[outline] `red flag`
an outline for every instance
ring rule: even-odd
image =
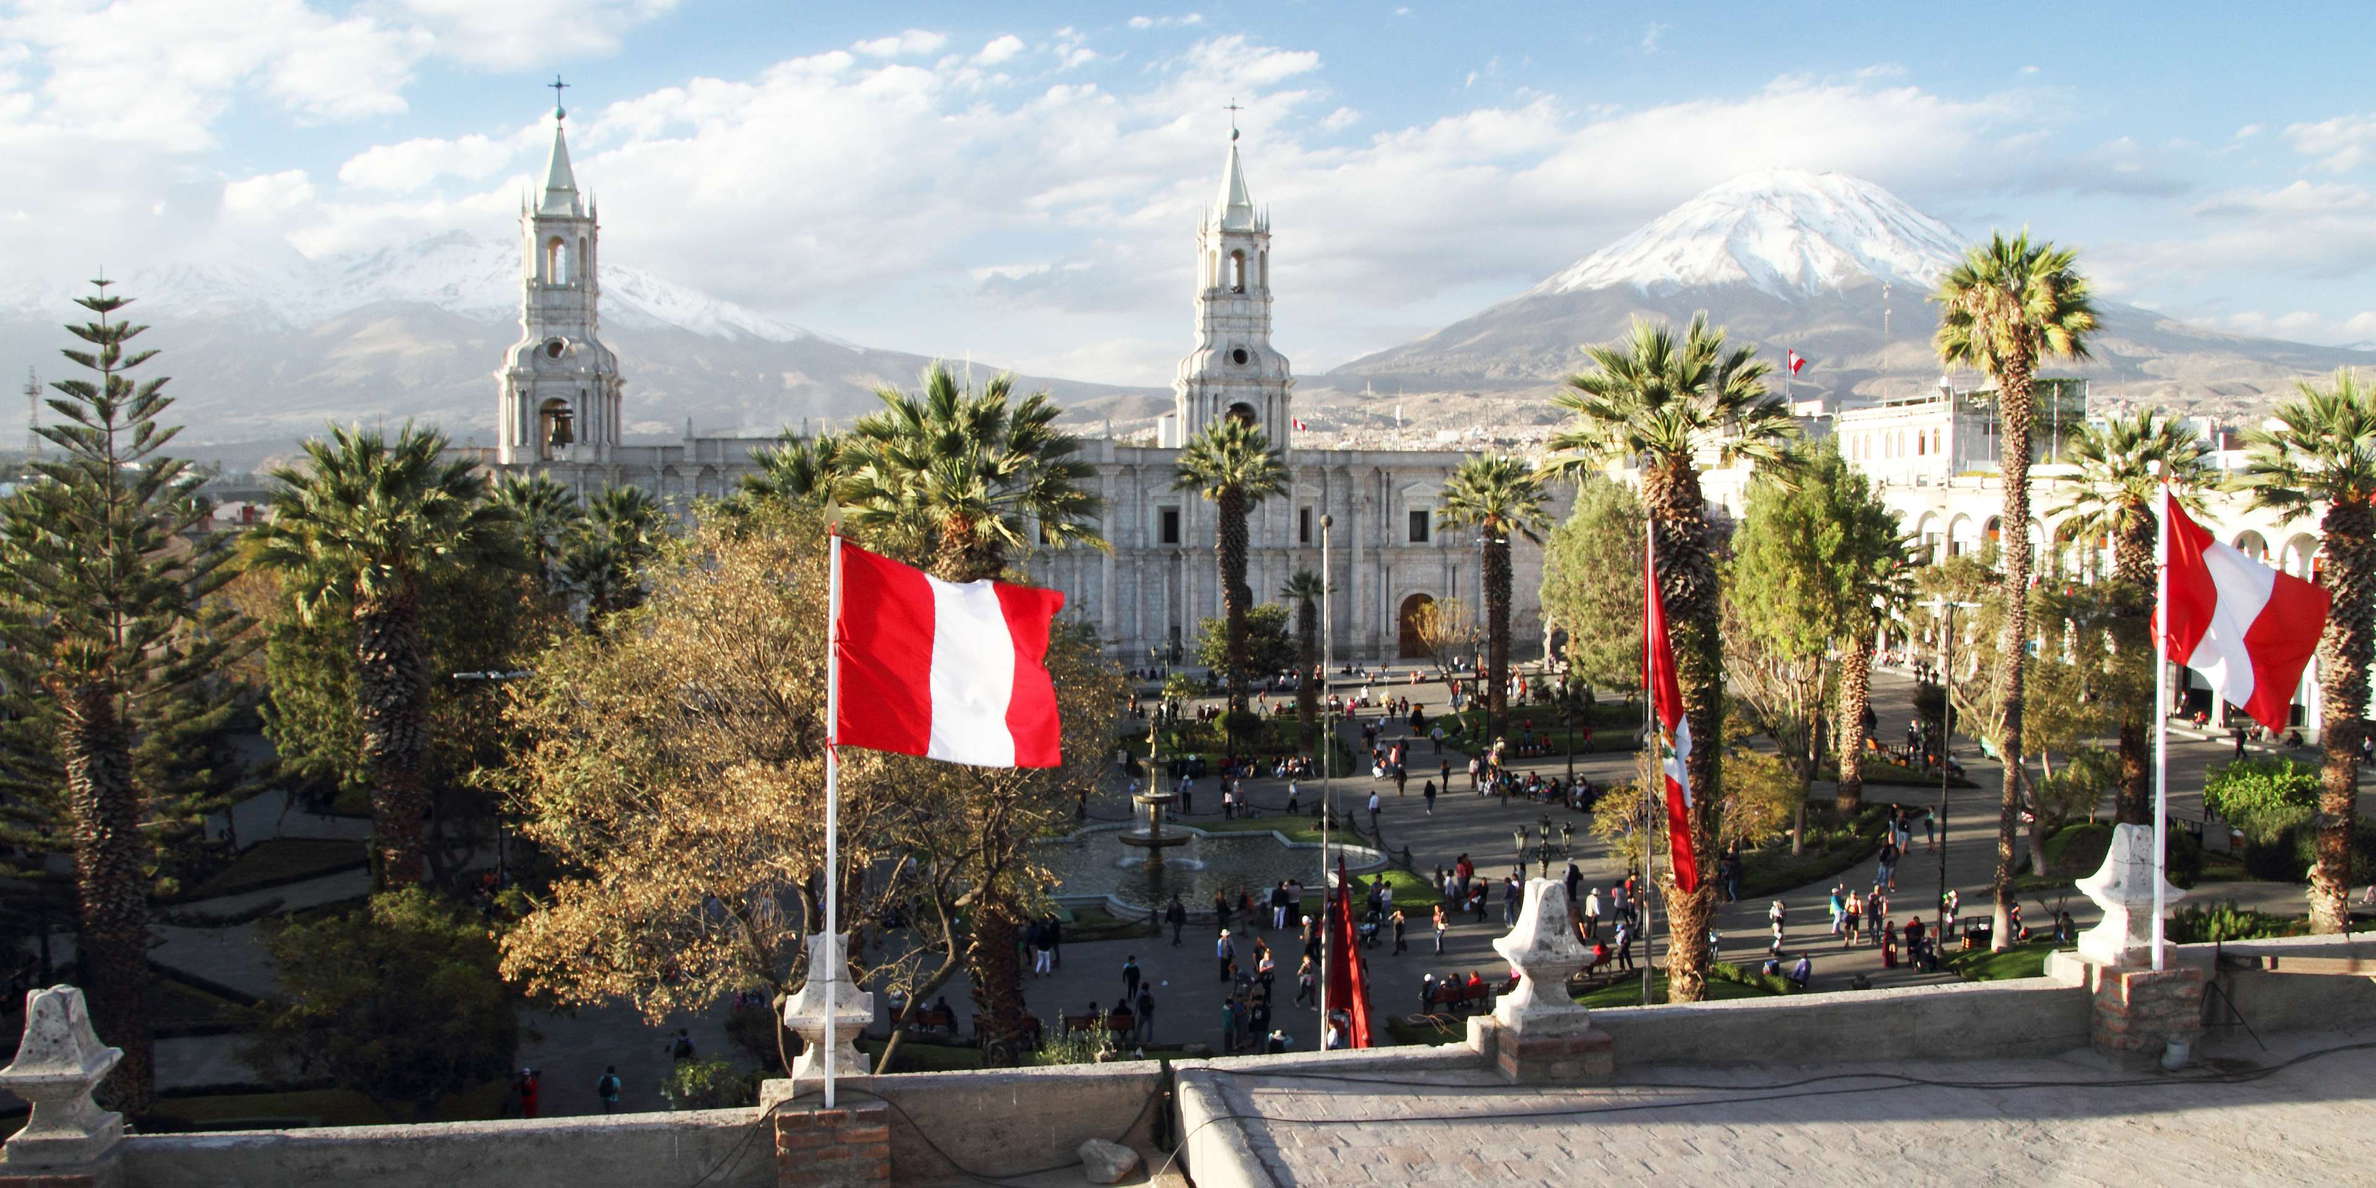
[[[1324,975],[1328,980],[1326,999],[1332,1015],[1341,1009],[1349,1018],[1348,1041],[1351,1048],[1371,1047],[1369,1008],[1365,972],[1358,952],[1359,938],[1352,918],[1348,879],[1343,860],[1339,857],[1337,869],[1337,886],[1331,895],[1327,924],[1329,931],[1329,959]],[[1322,1019],[1322,1044],[1325,1048],[1330,1019]]]
[[[1664,606],[1656,569],[1654,544],[1646,548],[1645,614],[1643,648],[1644,685],[1650,692],[1659,726],[1659,743],[1667,813],[1671,863],[1677,890],[1687,894],[1697,889],[1699,879],[1690,821],[1692,797],[1687,766],[1693,743],[1679,688]]]
[[[833,617],[840,686],[835,743],[981,766],[1052,767],[1060,765],[1060,728],[1052,678],[1043,664],[1054,616],[1065,602],[1061,592],[989,581],[954,583],[842,543],[839,601]]]
[[[1804,357],[1799,355],[1793,350],[1786,351],[1787,366],[1790,374],[1795,375],[1803,368],[1807,361]]]
[[[2169,658],[2205,674],[2251,717],[2272,730],[2283,729],[2301,672],[2317,646],[2332,603],[2329,590],[2254,560],[2232,546],[2221,543],[2188,516],[2165,487],[2162,496],[2167,546],[2166,644]]]

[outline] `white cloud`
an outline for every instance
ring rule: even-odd
[[[1163,29],[1198,26],[1203,24],[1204,18],[1200,12],[1190,12],[1174,16],[1134,16],[1127,21],[1128,26],[1134,30]]]
[[[304,170],[291,170],[254,176],[225,184],[221,202],[226,215],[237,219],[274,219],[308,205],[315,199],[315,191]]]
[[[2298,152],[2316,159],[2321,167],[2334,172],[2350,171],[2376,158],[2376,114],[2340,116],[2314,123],[2298,123],[2287,126],[2283,133],[2287,143]]]
[[[471,65],[491,69],[522,69],[619,52],[629,29],[675,10],[679,0],[397,0],[412,24],[434,36],[439,53]]]
[[[974,64],[985,66],[994,66],[1008,61],[1024,51],[1026,44],[1022,39],[1012,34],[1005,34],[988,41],[973,57]]]
[[[2340,316],[2312,311],[2296,310],[2284,312],[2241,311],[2213,316],[2211,320],[2222,328],[2246,335],[2332,345],[2360,345],[2376,340],[2376,309]]]
[[[1647,27],[1639,43],[1641,51],[1645,54],[1657,54],[1660,50],[1663,37],[1671,29],[1669,25],[1658,22],[1651,22]]]
[[[482,180],[506,168],[525,145],[524,137],[512,136],[501,140],[474,134],[452,139],[423,138],[374,147],[352,157],[338,169],[340,183],[361,189],[401,193],[417,191],[447,176],[473,182]],[[541,127],[531,133],[539,142],[543,139]]]
[[[912,57],[935,53],[944,47],[949,39],[945,34],[909,28],[898,35],[859,41],[851,48],[863,55],[880,58]]]
[[[1339,131],[1356,123],[1361,119],[1361,113],[1352,107],[1340,106],[1331,112],[1319,122],[1324,130]]]

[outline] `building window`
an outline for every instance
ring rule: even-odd
[[[548,284],[563,285],[569,283],[567,250],[564,239],[556,236],[550,239],[546,245],[546,280]]]
[[[1298,508],[1298,543],[1306,545],[1312,543],[1313,533],[1313,520],[1312,509],[1308,507]]]
[[[1426,543],[1430,541],[1431,527],[1430,512],[1425,509],[1413,509],[1408,514],[1409,518],[1408,537],[1410,543]]]
[[[1246,261],[1243,251],[1233,251],[1230,255],[1230,290],[1235,293],[1244,293],[1246,286]]]
[[[1166,545],[1178,545],[1181,541],[1181,510],[1176,507],[1161,507],[1159,511],[1159,543]]]

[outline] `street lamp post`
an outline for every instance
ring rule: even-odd
[[[1951,692],[1954,613],[1956,609],[1976,609],[1980,603],[1948,600],[1942,597],[1925,603],[1941,616],[1940,666],[1939,681],[1941,708],[1937,745],[1940,771],[1940,786],[1936,825],[1938,838],[1937,899],[1932,943],[1935,954],[1946,936],[1947,912],[1948,793],[1950,777],[1948,759],[1954,717]]]

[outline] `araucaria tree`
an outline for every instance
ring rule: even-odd
[[[1248,523],[1251,510],[1265,499],[1285,492],[1287,477],[1264,432],[1250,421],[1226,415],[1189,440],[1179,455],[1175,485],[1179,489],[1197,491],[1216,508],[1216,553],[1229,648],[1225,676],[1228,706],[1233,713],[1247,709],[1246,616],[1254,602],[1246,576],[1250,543]]]
[[[1689,820],[1696,849],[1712,867],[1721,781],[1723,670],[1717,579],[1698,463],[1704,453],[1724,464],[1747,462],[1768,465],[1781,463],[1795,427],[1786,409],[1764,386],[1769,369],[1750,348],[1726,349],[1723,333],[1699,315],[1680,337],[1667,325],[1637,321],[1626,341],[1589,350],[1596,370],[1572,377],[1555,402],[1574,419],[1550,439],[1552,473],[1573,473],[1616,462],[1636,462],[1657,554],[1685,710],[1694,742],[1687,769],[1694,796]],[[1710,957],[1706,937],[1715,902],[1714,880],[1704,878],[1694,892],[1668,895],[1674,945],[1669,962],[1670,999],[1694,1002],[1704,997]]]
[[[2358,818],[2356,798],[2360,748],[2369,710],[2369,668],[2376,649],[2376,455],[2376,394],[2348,370],[2339,372],[2328,387],[2302,383],[2295,399],[2279,407],[2264,427],[2247,433],[2248,461],[2243,476],[2256,506],[2295,518],[2319,512],[2323,562],[2316,578],[2333,598],[2317,654],[2323,707],[2322,743],[2325,756],[2316,817],[2315,861],[2311,870],[2311,924],[2315,933],[2347,932],[2353,831]]]
[[[273,517],[250,538],[255,562],[290,576],[298,613],[308,618],[344,613],[353,619],[361,760],[371,787],[377,881],[385,888],[420,883],[426,875],[425,821],[431,806],[426,768],[431,673],[423,637],[421,601],[428,574],[444,566],[518,564],[511,514],[486,496],[486,484],[466,460],[445,458],[445,436],[407,425],[392,442],[379,431],[332,427],[330,439],[305,442],[307,464],[274,471]]]
[[[195,491],[201,479],[163,451],[179,430],[158,421],[170,404],[162,378],[137,381],[130,375],[156,353],[127,347],[146,328],[115,317],[128,302],[99,280],[92,295],[77,301],[94,319],[67,329],[87,347],[63,352],[92,376],[56,382],[48,404],[60,421],[37,430],[59,452],[33,464],[40,477],[0,505],[0,633],[14,660],[11,674],[38,685],[18,690],[22,716],[50,724],[79,906],[78,952],[98,1034],[126,1053],[109,1080],[112,1098],[127,1110],[145,1109],[154,1094],[154,1064],[148,1004],[149,892],[153,845],[143,831],[175,808],[150,781],[157,768],[140,760],[143,743],[195,715],[211,715],[222,703],[215,673],[248,647],[245,622],[209,598],[231,575],[221,537],[189,536],[209,515]]]
[[[2044,242],[2032,243],[2026,232],[2009,239],[2000,233],[1973,249],[1942,280],[1932,298],[1942,309],[1934,346],[1944,364],[1977,367],[1994,382],[1999,420],[1999,461],[2003,489],[2000,564],[2008,590],[2027,591],[2032,573],[2029,484],[2035,404],[2035,369],[2041,358],[2087,358],[2086,339],[2098,326],[2086,279],[2075,270],[2075,253]],[[2029,632],[2027,597],[2008,597],[1996,683],[2003,776],[1994,894],[1992,946],[2001,950],[2013,943],[2007,923],[2012,901],[2016,833],[2024,779],[2023,689]]]
[[[2152,681],[2167,677],[2151,672],[2153,651],[2150,629],[2156,589],[2155,552],[2158,527],[2157,496],[2164,480],[2183,503],[2200,508],[2197,492],[2217,478],[2211,466],[2209,443],[2192,427],[2168,415],[2143,409],[2084,427],[2071,444],[2067,458],[2075,467],[2070,497],[2055,513],[2083,549],[2094,550],[2105,537],[2112,542],[2113,564],[2108,593],[2116,611],[2111,628],[2118,646],[2117,667],[2127,674],[2128,695],[2119,697],[2119,779],[2116,795],[2116,819],[2123,823],[2147,824],[2151,821],[2150,714],[2153,702]]]
[[[1486,600],[1488,670],[1485,676],[1490,716],[1498,718],[1506,713],[1509,676],[1511,586],[1512,582],[1511,539],[1514,534],[1540,544],[1547,518],[1543,509],[1547,498],[1539,478],[1529,464],[1504,454],[1470,457],[1459,466],[1443,489],[1437,517],[1449,527],[1477,529],[1482,539],[1482,583]]]
[[[877,392],[885,407],[858,421],[840,443],[834,491],[848,525],[866,545],[956,582],[993,578],[1034,547],[1107,546],[1094,528],[1101,501],[1086,488],[1093,469],[1078,457],[1079,440],[1055,426],[1060,409],[1045,391],[1012,401],[1013,376],[1001,374],[978,395],[959,383],[943,364],[927,369],[918,396],[887,388]],[[1005,866],[987,875],[970,907],[971,935],[967,958],[987,1054],[995,1061],[1012,1061],[1026,1019],[1016,944],[1024,906],[1034,891],[1026,870]],[[1027,772],[964,776],[982,790],[1026,803],[1036,797],[1066,797],[1068,785],[1058,773]],[[1032,841],[1036,818],[1008,812],[984,812],[974,844],[1003,853]],[[916,760],[917,779],[960,779]]]

